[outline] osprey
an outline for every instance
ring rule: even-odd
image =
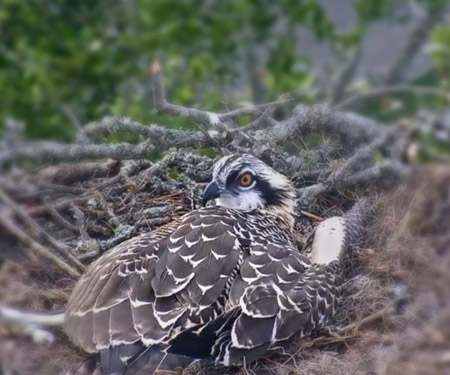
[[[216,204],[195,210],[152,232],[143,234],[118,245],[91,264],[74,288],[66,310],[65,331],[72,341],[87,352],[97,354],[99,368],[102,374],[137,374],[144,365],[146,374],[151,374],[164,363],[173,360],[180,365],[196,359],[212,360],[217,364],[229,366],[250,363],[265,354],[281,347],[292,337],[306,337],[329,321],[337,309],[342,287],[341,257],[346,246],[345,221],[341,218],[327,219],[316,231],[309,257],[299,252],[293,239],[295,191],[289,180],[255,157],[246,155],[227,155],[215,163],[212,180],[204,191],[203,204],[215,200]]]

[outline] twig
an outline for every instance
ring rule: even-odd
[[[410,171],[410,167],[406,166],[395,160],[386,160],[383,162],[379,163],[372,167],[364,171],[347,176],[337,187],[339,189],[348,189],[357,186],[364,186],[370,184],[380,187],[381,186],[393,186],[395,182],[406,177]]]
[[[354,76],[359,64],[361,60],[362,52],[362,42],[354,51],[352,51],[346,62],[343,66],[337,73],[332,81],[330,90],[329,95],[329,104],[334,105],[345,94],[349,83]]]
[[[319,216],[309,212],[302,210],[300,210],[300,212],[301,214],[310,218],[314,220],[321,221],[319,220],[323,220],[323,218]]]
[[[96,162],[92,163],[88,162],[76,163],[61,163],[57,165],[53,165],[43,168],[37,173],[37,177],[42,179],[47,182],[45,183],[70,185],[76,182],[83,182],[95,178],[110,177],[117,174],[121,167],[121,162],[117,160],[108,160],[104,162]]]
[[[385,128],[378,126],[372,121],[364,117],[349,113],[337,112],[324,105],[314,105],[312,106],[300,105],[295,108],[293,117],[281,122],[277,126],[264,130],[256,131],[255,136],[270,139],[278,143],[283,143],[289,139],[300,138],[308,134],[322,132],[330,136],[337,138],[340,143],[345,144],[349,152],[362,145],[368,143],[385,132]]]
[[[20,147],[13,150],[0,150],[0,167],[14,160],[34,160],[58,162],[63,161],[75,161],[91,159],[103,159],[107,158],[120,160],[143,159],[153,152],[158,151],[164,151],[172,147],[185,148],[215,147],[215,144],[201,132],[197,131],[187,131],[171,129],[153,125],[148,127],[152,131],[152,136],[144,142],[134,145],[128,143],[110,144],[106,143],[100,144],[89,144],[85,145],[77,144],[65,144],[53,142],[25,142]],[[132,120],[126,119],[115,119],[118,124]]]
[[[348,325],[343,327],[332,333],[330,337],[322,336],[318,337],[314,339],[307,341],[293,354],[283,364],[287,363],[298,354],[298,352],[306,348],[321,345],[326,345],[338,342],[343,342],[353,338],[357,337],[360,328],[365,325],[369,324],[375,321],[391,314],[395,313],[395,307],[390,306],[369,315]],[[338,333],[343,334],[350,331],[354,331],[349,335],[343,335],[345,336],[338,335]]]
[[[70,208],[73,204],[78,205],[84,205],[88,201],[89,197],[80,197],[76,198],[63,199],[54,203],[53,205],[44,205],[27,208],[27,212],[30,217],[39,217],[43,216],[53,209],[56,210],[64,210]]]
[[[219,118],[223,121],[225,120],[237,118],[244,115],[259,115],[263,114],[266,110],[271,109],[275,109],[275,108],[283,105],[292,101],[289,96],[285,94],[281,96],[275,101],[262,104],[253,105],[240,108],[232,110],[226,113],[219,114]]]
[[[47,327],[59,327],[63,325],[64,319],[64,313],[29,313],[25,312],[15,309],[6,306],[0,305],[0,315],[3,319],[7,319],[32,323],[42,326]]]
[[[41,227],[29,216],[27,212],[18,205],[0,188],[0,200],[8,207],[19,217],[25,222],[35,234],[38,237],[42,238],[54,247],[59,253],[73,264],[78,270],[82,272],[85,268],[83,264],[77,260],[77,258],[71,253],[71,249],[67,246],[57,241],[54,237],[49,234]]]
[[[33,239],[24,231],[17,226],[11,219],[11,215],[7,213],[4,209],[0,214],[0,224],[11,234],[15,236],[18,240],[22,242],[42,257],[46,259],[56,266],[59,269],[65,272],[69,275],[74,278],[78,278],[80,276],[80,272],[76,269],[59,258],[50,252],[48,250]]]
[[[236,109],[223,113],[216,113],[182,106],[170,103],[167,100],[161,72],[161,65],[156,61],[150,66],[150,73],[152,80],[153,94],[153,98],[156,110],[162,113],[166,113],[178,116],[185,117],[204,124],[210,125],[220,131],[224,131],[227,127],[225,123],[226,121],[237,118],[244,115],[254,115],[263,113],[268,108],[279,106],[284,104],[290,101],[284,96],[276,101],[258,105],[254,105]]]
[[[83,247],[89,242],[90,238],[87,232],[86,223],[85,217],[81,209],[74,203],[71,206],[71,207],[74,213],[74,215],[78,225],[80,235],[80,239]]]
[[[226,128],[219,116],[215,113],[177,105],[167,102],[165,90],[161,73],[161,67],[157,61],[154,61],[150,68],[150,74],[152,79],[153,95],[154,104],[157,111],[161,113],[166,113],[178,116],[189,118],[195,121],[213,126],[215,128],[222,131]]]
[[[49,215],[53,218],[54,222],[58,224],[63,228],[65,228],[72,232],[76,234],[79,234],[79,229],[71,223],[58,212],[55,208],[49,206],[48,211]]]
[[[273,108],[268,108],[258,117],[252,122],[246,125],[236,129],[231,130],[234,132],[236,131],[245,132],[251,131],[263,128],[270,125],[271,127],[279,123],[271,117],[273,113]]]
[[[355,333],[363,326],[373,322],[384,317],[388,315],[393,314],[396,312],[396,308],[392,306],[389,306],[381,310],[375,312],[365,317],[339,329],[338,332],[340,333],[347,332],[351,330]]]
[[[307,204],[320,195],[330,191],[335,191],[351,189],[362,187],[371,184],[378,187],[391,186],[397,181],[407,176],[410,170],[408,166],[402,164],[395,160],[388,159],[365,170],[350,174],[346,173],[347,168],[335,177],[330,176],[327,180],[304,188],[299,189],[298,193],[300,206]]]
[[[77,131],[77,143],[84,144],[90,143],[90,139],[83,133],[82,129],[82,125],[69,105],[62,105],[62,110],[67,116]]]
[[[347,159],[343,165],[336,170],[329,176],[327,180],[332,184],[336,184],[337,181],[342,181],[349,173],[357,171],[366,168],[374,162],[374,158],[375,152],[385,145],[388,138],[388,134],[387,132],[367,145],[357,150],[351,157]]]

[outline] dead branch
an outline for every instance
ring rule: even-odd
[[[298,194],[299,198],[298,200],[301,206],[310,203],[319,196],[326,193],[334,191],[339,191],[359,189],[370,185],[374,187],[391,187],[406,177],[410,171],[410,167],[404,165],[396,161],[391,160],[387,160],[362,171],[347,175],[343,175],[336,179],[332,179],[322,182],[300,189]]]
[[[237,131],[246,132],[256,130],[267,127],[268,126],[274,126],[278,124],[278,121],[274,120],[271,116],[273,115],[274,109],[275,108],[268,108],[258,117],[255,120],[248,124],[239,128],[231,130],[233,131]]]
[[[190,148],[213,147],[217,145],[211,141],[211,138],[205,136],[202,132],[177,130],[154,125],[149,127],[151,134],[150,138],[136,145],[127,143],[111,144],[106,143],[100,144],[64,144],[53,142],[25,142],[13,150],[0,150],[0,168],[15,160],[35,160],[55,162],[68,161],[76,161],[92,159],[117,159],[121,160],[138,159],[143,159],[153,152],[158,151],[164,151],[172,147],[183,148]],[[112,124],[113,127],[118,124],[122,127],[130,128],[134,122],[126,118],[118,118],[111,121],[111,117],[108,122]],[[219,142],[221,141],[217,134],[212,133],[209,135]]]
[[[0,200],[16,214],[31,230],[37,237],[43,239],[53,246],[54,249],[56,250],[65,258],[76,268],[81,272],[83,272],[85,268],[83,264],[78,261],[76,257],[72,254],[72,250],[67,246],[61,243],[48,233],[40,226],[29,216],[27,212],[18,205],[0,188]]]
[[[182,117],[185,117],[193,120],[213,127],[220,131],[227,129],[226,121],[234,119],[244,115],[261,115],[266,109],[271,108],[285,104],[289,101],[284,95],[278,101],[258,105],[254,105],[240,108],[223,113],[216,113],[182,106],[170,103],[167,101],[161,71],[161,67],[156,60],[150,67],[150,73],[152,80],[153,94],[154,104],[157,111],[161,113],[166,113]]]
[[[36,253],[43,258],[49,261],[59,269],[74,278],[78,278],[80,276],[80,272],[70,265],[63,261],[33,239],[12,220],[10,211],[3,210],[0,215],[0,225],[21,242],[27,246]]]
[[[404,179],[409,173],[411,168],[394,160],[386,160],[386,161],[379,163],[372,167],[365,170],[346,177],[337,188],[340,189],[349,189],[358,186],[366,186],[370,184],[379,187],[390,187],[395,186],[396,183]]]
[[[338,100],[344,96],[348,87],[349,83],[353,78],[361,60],[362,54],[362,42],[354,51],[352,51],[346,62],[343,66],[337,73],[332,81],[330,91],[328,96],[330,105],[333,105],[338,102]]]
[[[91,163],[87,162],[81,163],[60,163],[62,164],[48,166],[42,169],[38,172],[37,177],[42,179],[47,182],[53,184],[71,184],[75,182],[82,182],[92,178],[99,178],[110,177],[116,175],[120,169],[121,163],[117,160],[108,160],[105,162],[99,162]]]
[[[429,4],[426,14],[410,34],[408,41],[404,49],[387,73],[384,80],[384,86],[390,86],[403,81],[406,74],[415,57],[420,51],[427,39],[430,31],[431,31],[435,24],[441,21],[445,14],[445,2],[442,2],[442,5]]]
[[[210,130],[196,131],[172,129],[157,125],[144,125],[126,118],[107,117],[98,122],[89,124],[83,131],[90,138],[107,135],[120,131],[126,131],[145,138],[136,145],[128,143],[112,144],[107,143],[95,144],[61,144],[54,142],[24,142],[12,152],[8,150],[0,150],[0,167],[7,165],[13,161],[29,159],[54,162],[109,158],[118,160],[141,159],[156,151],[165,151],[171,148],[194,148],[211,147],[218,148],[227,147],[232,151],[246,152],[259,149],[264,142],[283,144],[290,139],[300,139],[312,133],[321,133],[333,138],[351,153],[357,148],[369,143],[386,132],[385,128],[364,117],[349,113],[337,112],[323,105],[304,106],[300,105],[296,107],[291,117],[278,123],[269,116],[273,108],[280,103],[286,103],[282,97],[280,101],[261,106],[246,107],[220,114],[190,109],[186,112],[187,108],[169,105],[169,113],[194,119],[204,124],[224,124],[224,120],[245,114],[252,114],[260,117],[241,129],[222,131]],[[160,69],[153,68],[152,78],[156,87],[154,103],[166,103]],[[271,127],[261,129],[262,125]],[[250,133],[244,137],[243,132]]]
[[[278,125],[267,130],[267,132],[260,131],[256,133],[263,138],[271,139],[278,143],[282,143],[290,139],[298,139],[312,133],[323,133],[336,138],[341,144],[345,144],[349,152],[362,145],[369,143],[374,139],[384,134],[385,129],[379,126],[373,121],[361,116],[351,113],[336,112],[324,105],[315,105],[311,106],[299,105],[295,109],[292,117],[282,122]]]
[[[71,233],[77,234],[80,232],[78,228],[63,217],[57,210],[52,207],[48,207],[48,213],[55,223],[57,224],[62,228],[68,229]]]
[[[28,215],[33,218],[36,218],[44,216],[52,210],[60,211],[61,210],[66,210],[70,208],[74,204],[78,206],[81,206],[87,203],[88,197],[77,197],[73,198],[62,199],[52,204],[48,205],[44,205],[29,207],[27,210]]]
[[[133,145],[125,143],[117,144],[91,144],[87,145],[69,144],[64,144],[53,142],[26,142],[19,147],[12,151],[0,151],[0,166],[9,163],[13,160],[35,160],[55,162],[66,161],[77,161],[82,160],[103,158],[124,159],[136,159],[143,158],[153,151],[155,151],[155,147],[151,143],[147,142],[137,145]]]
[[[358,320],[343,327],[338,330],[339,333],[344,333],[350,331],[354,331],[355,334],[361,327],[371,323],[377,320],[393,314],[396,312],[396,308],[393,306],[389,306],[384,308]]]

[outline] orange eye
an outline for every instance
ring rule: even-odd
[[[253,177],[251,173],[246,173],[241,176],[240,176],[239,180],[239,184],[244,187],[249,187],[253,182]]]

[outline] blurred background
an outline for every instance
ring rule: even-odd
[[[336,105],[356,94],[373,94],[345,105],[345,109],[358,112],[386,122],[420,116],[438,115],[448,104],[448,86],[450,82],[450,30],[448,0],[284,0],[276,1],[262,0],[248,1],[230,0],[182,1],[144,0],[98,1],[39,0],[33,1],[3,0],[0,9],[0,132],[9,117],[24,123],[26,137],[72,141],[76,131],[76,123],[85,124],[107,115],[125,115],[144,123],[156,122],[173,126],[193,127],[188,121],[154,116],[148,79],[148,64],[157,57],[164,67],[167,96],[174,103],[211,110],[222,110],[244,102],[260,103],[277,99],[282,93],[290,93],[296,103],[326,103]],[[450,125],[447,117],[441,137],[448,137]]]
[[[342,214],[362,196],[373,200],[379,209],[347,287],[349,294],[334,336],[328,333],[294,349],[288,365],[285,358],[263,361],[240,374],[325,375],[340,373],[367,375],[450,374],[450,0],[117,0],[32,0],[0,0],[0,375],[64,374],[86,357],[69,342],[52,314],[63,312],[75,280],[95,258],[130,237],[158,227],[191,210],[211,176],[212,158],[225,151],[253,152],[293,180],[298,192],[317,197],[301,207],[296,229],[307,227],[296,239],[302,244],[320,218]],[[211,116],[200,125],[191,118],[156,112],[148,68],[156,58],[160,63],[168,102],[218,113],[250,105],[275,101],[286,93],[292,100],[231,119],[227,133],[216,127],[215,139],[205,130],[213,130]],[[172,142],[165,142],[159,150],[129,155],[88,151],[122,146],[128,150],[163,139],[139,124],[195,130],[201,149],[171,149]],[[287,128],[291,119],[304,125],[304,133],[287,131],[276,140],[264,138],[264,131]],[[253,124],[262,118],[264,129],[250,141],[253,129],[233,133],[233,127]],[[327,106],[303,107],[301,115],[292,110],[299,104],[323,104]],[[117,125],[131,125],[131,135]],[[35,317],[28,312],[44,312]],[[401,186],[404,176],[411,177]]]

